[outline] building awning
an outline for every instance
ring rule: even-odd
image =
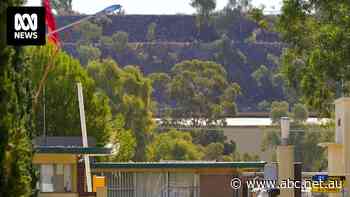
[[[65,146],[36,146],[35,149],[36,153],[43,154],[66,154],[85,155],[94,155],[98,156],[107,155],[111,155],[112,153],[112,148],[98,147],[83,147],[71,146],[73,147]]]
[[[123,162],[119,163],[111,162],[100,162],[92,164],[93,169],[94,168],[103,169],[112,169],[116,168],[123,169],[148,169],[169,168],[233,168],[231,169],[243,168],[256,169],[265,167],[266,162],[264,161],[250,162],[209,162],[203,161],[189,162],[183,161],[185,162]]]

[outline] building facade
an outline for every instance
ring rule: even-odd
[[[253,173],[262,171],[265,165],[264,161],[250,162],[222,162],[200,161],[173,161],[151,162],[128,162],[124,163],[104,162],[95,162],[96,156],[107,156],[112,154],[111,148],[95,147],[82,147],[79,145],[67,145],[60,146],[52,141],[53,147],[49,141],[43,145],[35,146],[36,152],[33,159],[33,164],[37,167],[39,174],[39,180],[36,187],[39,191],[39,197],[214,197],[244,197],[248,196],[248,191],[244,186],[244,182],[247,178],[243,174],[247,172]],[[93,187],[96,188],[93,192],[87,192],[84,159],[83,155],[90,155],[91,171],[92,177],[104,177],[102,182],[105,185],[97,187],[97,183],[93,180]],[[242,181],[242,187],[238,189],[231,188],[231,180],[239,177]]]
[[[245,172],[256,172],[261,171],[266,162],[207,162],[203,161],[189,162],[170,161],[166,162],[156,162],[144,163],[140,162],[120,163],[97,163],[93,164],[93,174],[106,177],[107,183],[108,197],[214,197],[234,197],[247,196],[247,191],[243,186],[239,189],[233,189],[231,186],[231,180],[234,178],[239,178],[244,182],[245,178],[242,174]]]

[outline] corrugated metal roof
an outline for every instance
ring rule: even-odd
[[[93,168],[114,168],[127,169],[125,168],[132,169],[144,169],[165,168],[262,168],[264,167],[266,163],[265,161],[249,162],[212,162],[202,161],[188,162],[184,161],[182,162],[119,162],[100,162],[92,164]]]
[[[108,155],[112,154],[112,150],[111,148],[97,147],[83,147],[71,146],[73,147],[65,146],[36,146],[35,149],[36,153],[49,154],[75,154],[80,155],[80,154],[99,155]]]
[[[78,136],[50,136],[44,137],[40,136],[42,137],[38,137],[33,140],[33,144],[36,146],[75,146],[79,147],[83,146],[82,141],[82,137]],[[96,146],[96,142],[95,138],[91,137],[88,137],[88,142],[89,146]]]

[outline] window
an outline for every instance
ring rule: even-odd
[[[189,173],[169,173],[169,189],[168,187],[169,193],[169,197],[195,197],[199,196],[199,176],[195,174]]]
[[[42,192],[71,192],[72,188],[72,166],[70,165],[56,164],[42,164],[44,165],[40,165],[40,182],[39,184],[41,193]]]
[[[164,173],[136,173],[136,191],[137,197],[154,197],[158,196],[163,197],[166,192],[167,188],[166,187],[166,174]],[[164,195],[159,195],[162,194]]]
[[[192,173],[173,173],[167,172],[159,173],[151,172],[153,173],[139,172],[107,172],[99,175],[106,176],[107,184],[108,196],[113,197],[122,197],[126,196],[143,197],[199,197],[199,175]]]
[[[53,180],[54,171],[53,170],[53,165],[41,165],[40,172],[40,186],[41,192],[52,192],[54,191]]]

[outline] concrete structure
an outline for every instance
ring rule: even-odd
[[[262,151],[262,141],[265,135],[265,133],[269,131],[267,126],[231,126],[223,128],[224,134],[227,138],[228,141],[233,140],[236,144],[236,149],[241,155],[245,153],[248,153],[252,155],[259,155],[259,159],[270,162],[271,161],[275,151],[270,149],[266,150],[267,151]]]
[[[285,181],[289,179],[294,181],[294,146],[286,145],[282,145],[277,147],[277,151],[278,171],[278,179],[281,184],[281,180]],[[280,196],[283,197],[294,197],[294,189],[280,189]]]
[[[335,102],[336,128],[336,133],[340,133],[341,134],[336,134],[336,136],[343,136],[343,140],[339,142],[341,143],[342,141],[343,147],[343,151],[342,151],[344,167],[344,175],[346,176],[346,180],[350,180],[350,98],[343,98],[337,99]],[[346,184],[346,188],[349,194],[350,191],[350,184]]]
[[[319,145],[328,148],[328,174],[335,176],[346,176],[346,181],[350,180],[350,97],[343,97],[335,100],[335,120],[336,126],[335,139],[335,143],[323,143]],[[339,197],[344,195],[340,193],[332,193],[329,197]],[[347,193],[346,195],[349,196],[350,184],[346,184],[345,189]]]
[[[281,181],[294,180],[295,171],[294,168],[294,146],[288,144],[288,140],[290,135],[290,121],[288,117],[282,117],[280,122],[281,128],[281,144],[277,148],[278,173],[278,177],[279,183],[283,182]],[[280,196],[283,197],[294,197],[294,188],[280,188]]]
[[[343,146],[342,144],[334,143],[323,143],[319,145],[323,147],[327,147],[328,165],[328,175],[331,176],[344,176],[344,171],[343,152]],[[329,194],[329,197],[340,197],[344,196],[340,193],[333,193]]]

